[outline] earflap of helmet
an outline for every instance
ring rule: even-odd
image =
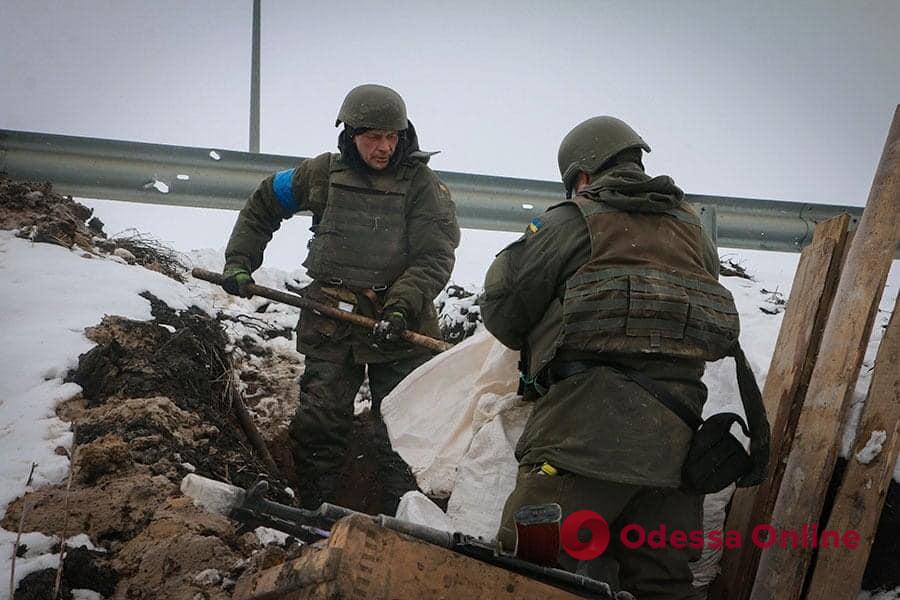
[[[562,175],[562,179],[566,192],[566,199],[572,199],[574,185],[577,176],[581,171],[580,166],[576,163],[572,162]]]

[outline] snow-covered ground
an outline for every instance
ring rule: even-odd
[[[150,304],[137,293],[148,290],[174,308],[184,308],[193,304],[211,312],[231,302],[234,309],[251,309],[253,300],[233,299],[211,285],[195,283],[183,285],[147,269],[47,244],[34,244],[0,230],[0,293],[5,305],[0,315],[0,444],[0,517],[10,501],[24,494],[32,462],[37,464],[30,487],[62,482],[67,475],[69,460],[61,450],[71,448],[72,435],[68,425],[55,416],[54,406],[78,393],[79,387],[62,379],[92,343],[84,337],[83,328],[97,324],[106,313],[137,319],[150,319]],[[200,247],[208,250],[190,253],[197,266],[221,270],[221,251],[234,220],[236,212],[183,208],[168,208],[94,200],[84,200],[106,224],[108,234],[135,227],[186,253]],[[721,250],[721,255],[742,264],[755,280],[729,279],[725,281],[735,294],[742,315],[742,341],[755,371],[764,377],[783,315],[769,315],[759,308],[776,309],[778,294],[787,299],[799,254]],[[485,270],[495,254],[517,234],[465,230],[452,280],[470,289],[480,287]],[[257,276],[258,283],[269,284],[284,280],[287,272],[296,273],[307,246],[309,219],[295,217],[282,228],[267,251],[264,271]],[[16,561],[16,579],[54,562],[56,555],[48,555],[50,542],[29,539],[30,553]],[[869,366],[900,282],[895,262],[875,325],[875,335],[866,362]],[[709,408],[740,409],[732,370],[729,377],[706,380],[715,396],[731,400]],[[15,532],[0,530],[0,564],[9,565]],[[866,367],[855,400],[856,414],[871,372]],[[7,598],[7,587],[0,583],[0,600]]]

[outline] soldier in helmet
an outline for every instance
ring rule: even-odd
[[[516,547],[515,512],[525,505],[559,503],[565,516],[583,508],[597,512],[610,524],[610,549],[586,567],[588,573],[614,583],[642,599],[692,598],[695,594],[688,562],[699,557],[700,549],[672,543],[662,548],[624,548],[618,537],[624,525],[634,524],[649,532],[664,525],[668,531],[702,531],[702,496],[681,490],[682,468],[694,432],[676,412],[698,419],[708,392],[701,380],[705,363],[731,353],[738,336],[738,317],[730,293],[718,283],[718,258],[711,241],[701,230],[698,217],[670,176],[649,177],[644,171],[642,153],[651,149],[633,129],[619,119],[602,115],[580,123],[564,138],[559,149],[559,168],[569,200],[552,208],[531,223],[524,236],[499,253],[487,273],[481,309],[486,327],[505,345],[522,352],[522,379],[532,392],[534,408],[516,448],[519,469],[516,486],[506,502],[498,538],[507,551]],[[568,554],[560,553],[561,565],[574,571],[579,566]],[[680,406],[671,409],[658,398],[660,388]]]
[[[344,126],[338,137],[339,154],[325,153],[264,179],[240,213],[227,246],[223,288],[244,296],[253,271],[262,264],[264,249],[281,222],[299,211],[312,211],[314,232],[304,264],[313,281],[304,291],[305,297],[379,320],[372,332],[304,310],[298,325],[298,351],[305,355],[305,370],[300,381],[300,403],[290,428],[297,471],[304,484],[301,494],[302,505],[313,508],[333,498],[351,430],[355,396],[368,373],[379,446],[383,450],[377,458],[383,485],[391,489],[396,473],[386,469],[391,450],[379,412],[382,398],[412,371],[429,358],[428,351],[402,341],[398,336],[407,327],[438,338],[440,334],[433,300],[447,282],[454,264],[454,252],[459,242],[459,230],[448,190],[427,165],[430,154],[420,151],[417,137],[400,94],[387,87],[369,84],[356,87],[346,95],[335,124]],[[383,498],[383,511],[393,514],[395,499]]]

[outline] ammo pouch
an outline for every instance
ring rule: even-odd
[[[737,422],[749,438],[749,431],[746,424],[738,414],[728,412],[716,414],[705,420],[694,433],[688,453],[682,468],[682,489],[690,493],[707,494],[718,492],[750,472],[752,465],[750,456],[741,443],[730,431],[732,424]]]
[[[769,446],[769,428],[759,390],[752,372],[740,347],[736,344],[730,355],[735,358],[742,403],[751,424],[750,428],[736,413],[717,413],[703,421],[665,389],[650,378],[632,369],[622,369],[623,374],[643,388],[685,422],[694,432],[690,446],[682,468],[682,490],[690,494],[703,495],[717,492],[737,481],[739,487],[758,485],[764,478],[768,462]],[[738,423],[743,431],[751,440],[751,453],[746,452],[741,442],[729,431],[734,423]]]

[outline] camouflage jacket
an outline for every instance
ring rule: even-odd
[[[355,305],[355,312],[374,318],[380,317],[380,307],[402,310],[406,315],[410,327],[428,335],[440,337],[433,300],[447,283],[454,264],[454,252],[460,240],[453,202],[446,187],[423,161],[410,156],[398,166],[410,180],[407,193],[406,212],[407,266],[387,289],[376,292],[374,301],[360,290],[331,285],[326,281],[314,281],[305,292],[306,297],[336,306],[342,301]],[[280,172],[265,179],[252,195],[240,213],[226,248],[226,269],[237,266],[253,271],[261,265],[265,247],[285,219],[300,211],[310,211],[320,219],[328,203],[331,166],[338,156],[326,153],[314,158],[305,160],[294,169]],[[370,333],[357,326],[335,321],[305,310],[298,325],[298,351],[327,360],[344,360],[350,352],[357,363],[387,362],[421,353],[422,349],[400,342],[381,347],[375,346]]]
[[[517,445],[516,456],[521,463],[541,463],[545,461],[563,469],[589,477],[640,485],[679,486],[681,466],[691,439],[691,430],[667,408],[614,368],[599,367],[554,383],[535,403],[534,410]],[[498,255],[487,273],[481,309],[486,327],[506,346],[523,351],[524,379],[540,378],[561,362],[603,360],[640,371],[657,381],[697,414],[701,413],[707,390],[701,380],[705,365],[704,361],[660,355],[610,354],[600,356],[563,343],[539,373],[532,372],[536,363],[528,356],[533,347],[551,348],[560,330],[545,326],[545,316],[555,310],[560,312],[568,281],[591,259],[591,238],[586,220],[576,203],[561,203],[533,221],[524,235]],[[641,231],[609,231],[609,247],[629,248],[631,242],[640,243]],[[710,242],[703,260],[707,270],[717,278],[719,266]],[[615,237],[635,236],[627,243],[616,243]],[[670,194],[682,194],[671,182]]]

